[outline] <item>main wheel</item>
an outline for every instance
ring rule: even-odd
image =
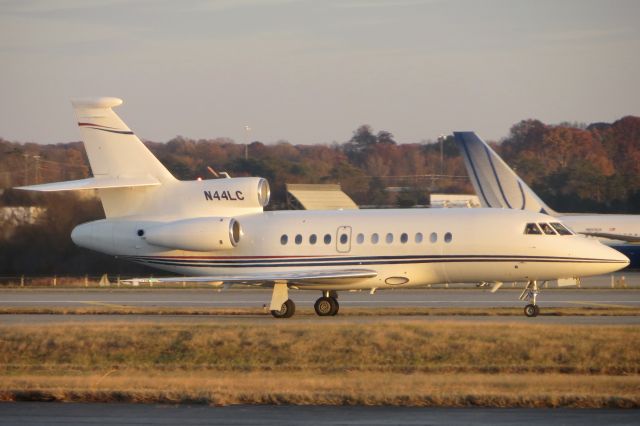
[[[270,310],[271,314],[276,318],[289,318],[294,315],[295,311],[295,304],[291,299],[287,299],[282,305],[280,310]]]
[[[334,316],[338,313],[339,309],[339,304],[336,298],[332,297],[330,297],[334,306],[332,313],[329,315]]]
[[[536,317],[539,313],[539,309],[537,305],[529,304],[525,306],[524,311],[525,316],[530,317]]]
[[[334,308],[337,304],[334,298],[326,297],[321,297],[314,303],[314,308],[318,316],[328,316],[333,315],[333,311],[338,309]]]

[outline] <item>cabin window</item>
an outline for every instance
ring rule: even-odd
[[[556,235],[556,233],[552,227],[547,223],[540,223],[538,224],[544,233],[544,234],[549,235]]]
[[[346,234],[341,234],[340,237],[340,244],[347,244],[348,240],[348,235]]]
[[[295,237],[295,243],[296,245],[300,245],[302,242],[302,235],[298,234]]]
[[[283,234],[280,239],[281,245],[286,245],[288,242],[288,236],[285,234]]]
[[[570,230],[560,223],[550,223],[551,226],[561,235],[572,235],[572,233]]]
[[[451,232],[447,232],[446,234],[445,232],[444,239],[445,243],[450,243],[452,240],[452,236]]]
[[[403,244],[407,243],[408,239],[408,235],[406,233],[402,233],[400,237],[400,242]]]
[[[317,241],[317,237],[316,234],[311,234],[309,238],[309,242],[311,245],[315,245]]]
[[[371,236],[371,243],[373,244],[377,244],[379,240],[379,237],[377,233],[373,233]]]
[[[358,244],[362,244],[364,241],[364,234],[360,233],[359,233],[356,238],[356,240]]]
[[[324,242],[326,245],[330,244],[332,239],[330,234],[325,234],[324,238]]]
[[[526,224],[524,233],[530,235],[540,235],[543,233],[542,232],[539,228],[536,223],[529,223],[527,224]]]
[[[393,242],[394,238],[392,233],[387,233],[386,238],[386,243],[390,244],[391,243]]]
[[[419,232],[415,234],[415,243],[421,243],[423,240],[423,234]]]
[[[437,235],[437,233],[433,232],[430,235],[430,242],[432,243],[436,243],[438,238]]]

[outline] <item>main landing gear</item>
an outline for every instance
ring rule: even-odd
[[[524,314],[528,317],[534,317],[538,316],[540,312],[540,308],[536,303],[537,296],[540,292],[537,283],[538,282],[534,280],[530,281],[520,296],[520,300],[532,301],[524,307]]]
[[[278,318],[289,318],[294,315],[295,311],[295,303],[291,299],[287,299],[281,306],[280,310],[272,310],[270,311],[273,317]]]
[[[293,316],[295,312],[295,304],[288,296],[288,287],[286,282],[275,282],[274,286],[269,310],[273,317],[278,318],[289,318]],[[315,303],[314,308],[318,316],[333,316],[337,314],[339,309],[339,305],[337,300],[338,296],[336,291],[322,291],[323,296],[318,299]]]
[[[293,316],[295,312],[295,304],[292,300],[288,298],[288,287],[286,282],[282,281],[274,284],[271,302],[270,305],[270,311],[273,317],[278,318],[289,318]]]
[[[333,316],[337,314],[339,310],[339,304],[337,300],[337,291],[323,291],[323,296],[318,299],[317,300],[314,305],[315,312],[320,316]]]

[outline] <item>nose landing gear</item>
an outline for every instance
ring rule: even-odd
[[[314,305],[314,309],[318,316],[335,316],[338,312],[339,308],[339,304],[337,300],[337,291],[323,291],[323,296],[318,299],[317,300]]]
[[[530,317],[534,317],[538,316],[540,312],[540,308],[536,303],[537,296],[540,292],[537,283],[538,282],[534,280],[528,282],[528,284],[521,294],[519,299],[521,300],[532,301],[524,307],[524,312],[525,316]]]

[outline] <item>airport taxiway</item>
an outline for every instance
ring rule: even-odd
[[[432,289],[379,291],[372,295],[367,292],[340,292],[341,316],[319,318],[314,315],[296,315],[286,323],[371,323],[393,321],[402,322],[465,321],[489,323],[566,324],[603,325],[640,324],[640,316],[544,316],[544,308],[550,307],[640,307],[640,289],[551,289],[544,291],[539,299],[542,315],[536,318],[527,318],[523,316],[407,315],[348,315],[349,308],[423,308],[429,307],[460,308],[523,307],[525,303],[517,299],[522,289],[505,289],[492,294],[489,289],[473,288],[469,289]],[[0,307],[7,308],[113,307],[178,308],[264,308],[265,315],[120,315],[116,314],[80,315],[8,314],[0,315],[0,324],[39,324],[125,322],[210,324],[221,323],[251,324],[274,319],[268,314],[267,307],[271,293],[269,289],[179,289],[155,288],[133,289],[5,289],[0,291]],[[300,308],[311,308],[319,295],[318,291],[291,291],[290,296]]]
[[[141,307],[205,308],[220,308],[261,307],[269,303],[271,296],[270,289],[176,289],[149,288],[141,289],[52,289],[33,288],[29,289],[10,289],[0,290],[0,307],[67,307],[106,306],[110,305]],[[340,308],[359,307],[396,307],[412,308],[423,307],[523,307],[524,303],[518,299],[522,289],[503,289],[491,294],[490,289],[449,289],[387,290],[379,291],[372,295],[368,291],[354,292],[339,292]],[[640,289],[550,289],[542,291],[538,298],[538,303],[543,307],[569,307],[588,306],[611,307],[640,307]],[[320,295],[320,291],[292,290],[289,295],[299,307],[311,307]]]
[[[59,404],[43,403],[0,403],[0,425],[15,425],[28,426],[57,424],[74,425],[152,424],[157,425],[208,425],[212,424],[231,425],[348,425],[427,425],[436,424],[459,425],[544,425],[555,424],[582,426],[586,424],[628,425],[638,424],[637,410],[589,409],[545,409],[429,408],[407,407],[313,406],[238,406],[218,407],[181,405],[177,406],[167,405],[72,403]]]

